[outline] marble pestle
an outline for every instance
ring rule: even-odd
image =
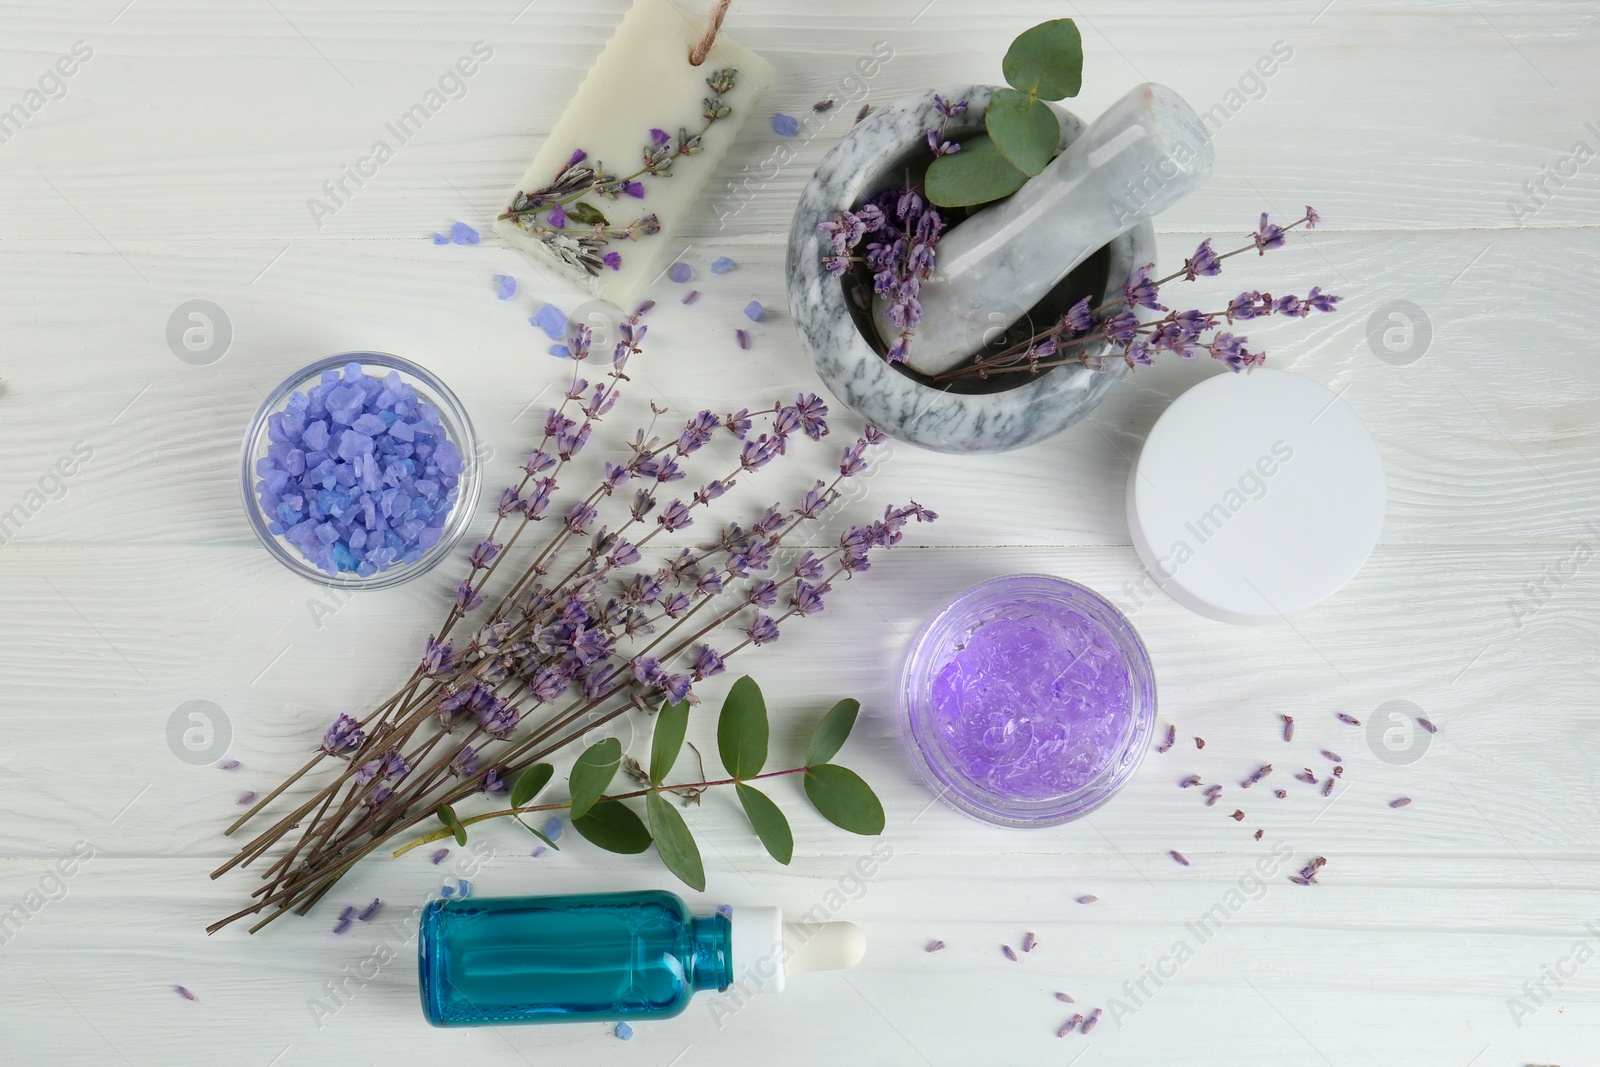
[[[987,340],[1014,323],[1096,250],[1183,198],[1210,177],[1214,150],[1199,117],[1177,94],[1164,86],[1145,82],[1118,100],[1041,172],[1005,201],[985,207],[949,230],[938,243],[936,271],[920,288],[921,318],[909,345],[908,366],[927,375],[955,368],[983,347]],[[873,312],[882,336],[893,338],[898,331],[885,316],[886,300],[877,296]]]

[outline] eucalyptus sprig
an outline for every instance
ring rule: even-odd
[[[766,771],[770,731],[766,703],[757,682],[745,675],[734,683],[722,704],[717,727],[718,754],[730,777],[672,784],[666,782],[684,746],[691,705],[688,700],[665,704],[658,713],[642,789],[607,794],[624,758],[619,740],[610,737],[590,746],[578,758],[569,774],[569,800],[542,804],[532,803],[555,774],[550,763],[535,763],[520,774],[511,790],[509,807],[460,818],[448,804],[435,813],[444,826],[394,851],[396,857],[424,844],[450,837],[465,845],[468,825],[509,816],[553,848],[554,842],[522,818],[531,813],[568,810],[574,830],[601,849],[620,854],[642,854],[653,842],[665,865],[684,883],[701,892],[706,886],[702,857],[682,812],[667,799],[673,795],[697,797],[707,788],[732,785],[758,839],[773,858],[786,866],[793,856],[793,832],[781,808],[753,782],[797,774],[804,775],[805,794],[821,815],[844,830],[863,835],[879,835],[886,824],[882,805],[868,784],[854,772],[831,761],[847,740],[860,710],[858,700],[840,700],[822,719],[810,738],[803,766]],[[627,801],[644,800],[643,818]]]
[[[929,201],[941,207],[969,207],[1001,199],[1017,191],[1028,178],[1039,173],[1058,154],[1060,135],[1058,116],[1046,102],[1076,96],[1081,87],[1083,57],[1081,36],[1072,18],[1047,21],[1025,31],[1013,41],[1002,62],[1002,72],[1010,88],[998,90],[989,101],[985,116],[985,133],[961,142],[959,151],[939,155],[927,168],[924,191]]]

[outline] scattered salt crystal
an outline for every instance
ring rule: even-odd
[[[727,904],[720,904],[717,909],[718,914],[722,915],[723,917],[731,919],[733,911],[732,906]]]
[[[717,275],[728,273],[736,269],[737,264],[729,257],[724,256],[716,259],[710,265],[710,272]]]
[[[697,299],[699,295],[698,290],[692,289],[684,294],[681,302],[686,305],[694,303]]]
[[[465,245],[475,245],[479,243],[480,235],[475,229],[463,222],[458,221],[452,225],[450,233],[451,240],[456,244]]]
[[[615,1031],[616,1037],[625,1041],[630,1040],[634,1032],[630,1024],[625,1021],[621,1021],[616,1024]]]
[[[782,113],[776,113],[772,120],[772,129],[779,135],[785,137],[792,137],[797,134],[799,126],[798,119]]]
[[[506,275],[496,275],[495,280],[497,284],[497,297],[502,301],[510,299],[518,291],[518,284],[514,276]]]
[[[673,282],[682,283],[690,280],[693,276],[693,270],[691,266],[681,261],[673,264],[669,271],[669,277]]]
[[[450,898],[456,894],[453,886],[447,883],[441,887],[440,892],[441,897]]]
[[[745,315],[753,322],[761,321],[766,311],[760,302],[753,300],[747,304],[743,310]]]
[[[747,350],[750,346],[749,336],[746,331],[742,329],[735,330],[735,337],[738,347],[743,350]]]
[[[450,237],[443,233],[435,232],[431,236],[432,242],[436,245],[445,245],[450,243]]]
[[[175,985],[172,990],[185,999],[192,1002],[197,1000],[196,995],[192,993],[189,989],[182,985]]]
[[[569,359],[573,357],[571,351],[565,344],[557,344],[549,346],[548,353],[552,356],[559,358]]]
[[[444,859],[448,857],[450,853],[450,849],[446,848],[440,848],[431,854],[430,858],[430,862],[435,865],[440,864]]]
[[[559,841],[562,835],[563,829],[563,823],[559,817],[552,816],[547,822],[544,828],[545,835],[552,841]]]
[[[553,340],[558,341],[562,340],[566,332],[568,324],[568,317],[561,309],[552,304],[547,303],[528,321],[542,330]]]
[[[471,893],[471,887],[468,881],[464,879],[458,879],[457,888],[457,896],[461,899],[465,899],[469,897]]]
[[[946,946],[942,940],[936,939],[927,944],[924,951],[931,953],[943,950]]]

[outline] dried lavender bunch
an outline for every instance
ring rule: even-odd
[[[336,777],[250,842],[213,876],[286,848],[267,868],[255,903],[214,926],[268,910],[256,929],[292,908],[303,914],[360,858],[446,807],[482,792],[503,793],[528,770],[599,724],[636,709],[695,701],[693,685],[722,671],[728,656],[776,640],[787,620],[819,612],[832,583],[868,569],[872,552],[900,542],[905,524],[936,517],[916,503],[885,509],[882,519],[849,528],[834,549],[804,553],[782,573],[774,554],[795,531],[818,518],[840,499],[840,485],[865,470],[867,449],[884,438],[873,428],[844,449],[834,479],[816,484],[788,508],[773,504],[748,526],[727,522],[712,540],[650,566],[643,552],[654,537],[690,526],[736,483],[828,434],[826,405],[811,393],[761,410],[691,416],[676,434],[656,435],[661,408],[631,437],[624,462],[607,462],[600,484],[562,509],[553,508],[562,476],[618,399],[628,362],[640,349],[648,305],[626,320],[604,376],[594,385],[581,376],[593,338],[580,326],[571,342],[575,368],[562,402],[546,414],[543,440],[528,454],[519,483],[501,492],[491,533],[469,554],[469,573],[411,675],[396,692],[365,716],[336,718],[314,756],[289,783],[330,758],[343,764]],[[717,431],[739,442],[733,468],[659,505]],[[519,572],[491,603],[485,589],[520,547]],[[260,800],[230,832],[282,794],[288,782]],[[550,531],[541,548],[528,548],[535,527]],[[451,633],[471,619],[473,628],[460,640]],[[736,636],[707,644],[718,629]]]
[[[687,699],[664,705],[656,716],[648,770],[624,754],[614,737],[592,745],[576,761],[569,779],[571,800],[534,805],[533,801],[555,775],[552,764],[539,762],[522,771],[510,792],[509,807],[460,818],[448,804],[435,812],[445,828],[420,836],[394,852],[397,857],[417,847],[451,836],[464,846],[471,824],[510,817],[552,847],[559,847],[522,817],[536,813],[566,809],[577,832],[604,850],[625,854],[644,852],[653,842],[663,861],[674,874],[698,892],[706,888],[703,860],[688,825],[668,797],[695,804],[706,789],[733,785],[752,828],[772,857],[785,866],[793,857],[793,833],[781,809],[752,782],[801,773],[807,796],[825,818],[849,832],[872,835],[882,832],[885,820],[882,805],[869,786],[856,773],[832,762],[854,725],[860,706],[856,700],[842,700],[815,727],[802,766],[765,771],[769,726],[766,704],[759,687],[747,676],[734,683],[722,706],[717,730],[719,754],[730,777],[707,780],[702,763],[699,781],[665,784],[682,750],[691,707]],[[620,768],[641,787],[630,791],[607,793]],[[626,801],[639,798],[645,801],[644,819]]]
[[[607,171],[599,160],[591,161],[584,149],[577,149],[549,185],[530,191],[517,191],[508,209],[497,217],[514,220],[517,226],[541,241],[558,259],[594,277],[604,268],[621,269],[621,253],[606,248],[614,240],[637,240],[660,232],[660,224],[655,214],[647,214],[619,227],[613,224],[601,210],[582,197],[594,195],[614,202],[624,196],[642,200],[647,193],[641,177],[670,177],[675,160],[702,151],[704,134],[716,122],[732,114],[724,96],[736,85],[737,69],[723,67],[705,79],[712,94],[703,101],[702,125],[695,134],[680,126],[675,138],[664,129],[651,128],[642,150],[642,165],[630,174],[620,176]]]
[[[1110,359],[1121,358],[1129,367],[1153,365],[1156,352],[1167,351],[1187,360],[1206,353],[1237,373],[1265,363],[1265,353],[1246,349],[1247,338],[1218,327],[1272,315],[1304,317],[1313,311],[1332,312],[1341,298],[1313,287],[1305,297],[1248,291],[1239,294],[1222,309],[1173,311],[1160,302],[1162,285],[1221,274],[1223,260],[1254,250],[1260,255],[1282,246],[1287,232],[1301,226],[1314,229],[1321,217],[1308,205],[1303,216],[1285,225],[1273,224],[1265,212],[1245,245],[1220,255],[1213,250],[1211,237],[1203,241],[1181,269],[1161,279],[1150,279],[1153,263],[1136,268],[1118,296],[1092,308],[1088,296],[1078,301],[1059,321],[1024,342],[936,376],[935,381],[1018,373],[1035,374],[1050,367],[1078,363],[1100,370]],[[1137,309],[1167,312],[1164,316],[1145,323]],[[1102,351],[1109,342],[1111,353]]]

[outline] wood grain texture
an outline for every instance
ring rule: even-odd
[[[1600,794],[1599,645],[1600,374],[1590,321],[1600,275],[1600,160],[1560,172],[1576,141],[1600,150],[1600,10],[1551,0],[1087,3],[741,0],[727,25],[780,70],[764,108],[801,116],[830,94],[840,105],[791,142],[753,121],[679,243],[704,295],[688,308],[668,284],[618,423],[633,425],[651,400],[680,413],[763,404],[816,384],[783,311],[782,251],[796,194],[856,111],[938,84],[995,78],[1009,38],[1040,18],[1073,14],[1085,29],[1087,117],[1146,78],[1168,83],[1203,111],[1222,104],[1216,177],[1160,223],[1160,261],[1177,264],[1202,236],[1248,232],[1257,213],[1317,205],[1328,226],[1194,288],[1200,307],[1245,288],[1342,293],[1339,313],[1251,330],[1273,361],[1340,390],[1377,436],[1390,485],[1387,525],[1370,563],[1337,598],[1293,622],[1247,630],[1207,621],[1144,591],[1122,509],[1128,466],[1165,404],[1213,368],[1170,364],[1134,374],[1084,425],[1006,458],[953,458],[896,447],[868,483],[875,502],[913,497],[942,513],[813,618],[738,665],[762,680],[774,713],[773,754],[801,751],[812,718],[845,694],[863,700],[862,722],[840,758],[878,786],[889,817],[885,859],[811,815],[791,781],[770,790],[796,816],[793,866],[768,861],[728,795],[688,814],[706,853],[709,891],[693,901],[818,908],[866,927],[872,952],[858,971],[795,981],[780,998],[708,999],[621,1044],[601,1026],[432,1032],[416,1011],[410,914],[447,876],[470,875],[479,894],[661,886],[669,879],[653,857],[607,857],[579,840],[536,860],[525,837],[492,827],[436,869],[420,854],[366,862],[315,915],[257,935],[202,933],[253,884],[247,876],[210,881],[237,798],[295,767],[333,713],[368,706],[407,670],[461,562],[395,590],[337,598],[293,578],[256,546],[239,507],[238,439],[266,391],[314,356],[367,347],[428,364],[462,396],[488,449],[488,485],[510,477],[564,371],[526,320],[547,299],[572,312],[582,302],[500,245],[433,247],[427,234],[461,218],[482,229],[624,9],[624,0],[219,4],[85,0],[80,4],[12,3],[0,15],[0,111],[81,39],[95,53],[27,126],[0,144],[0,513],[22,502],[30,513],[0,548],[0,907],[42,901],[18,930],[0,925],[1,1063],[705,1063],[1354,1065],[1585,1064],[1600,1040]],[[903,758],[892,701],[897,660],[927,615],[974,581],[1019,570],[1062,574],[1101,590],[1128,613],[1150,647],[1174,751],[1150,757],[1118,800],[1076,824],[1040,832],[997,831],[934,804]],[[320,228],[305,205],[479,39],[494,58]],[[179,362],[164,339],[172,309],[200,297],[225,308],[232,348],[210,367]],[[1398,765],[1338,712],[1369,720],[1388,701],[1409,700],[1441,727],[1416,761]],[[232,772],[175,758],[168,723],[187,701],[212,702],[231,729]],[[806,487],[856,425],[843,414],[835,436],[739,489],[724,513],[747,512]],[[1397,299],[1422,309],[1432,340],[1413,363],[1386,363],[1375,344]],[[1327,801],[1290,777],[1327,746],[1345,759],[1344,787]],[[381,896],[380,921],[333,938],[331,912]],[[1053,1035],[1072,1009],[1108,1010],[1092,1037]],[[746,353],[732,339],[749,299],[769,307]],[[1215,809],[1175,783],[1190,772],[1227,786]],[[1291,886],[1284,875],[1317,854],[1329,861],[1318,887]],[[880,40],[894,57],[858,84],[850,70]],[[1257,84],[1248,72],[1279,41],[1293,53]],[[50,873],[80,840],[95,853],[68,877]],[[1014,964],[1000,953],[1029,930],[1041,946]],[[45,476],[77,447],[80,468],[59,487]],[[350,978],[381,946],[395,957],[367,980]],[[519,296],[495,301],[495,273],[518,275]],[[1248,792],[1235,784],[1264,760],[1275,774]],[[618,729],[637,754],[648,742],[641,724]],[[710,742],[710,719],[693,719],[689,739]],[[740,269],[710,278],[719,254]]]

